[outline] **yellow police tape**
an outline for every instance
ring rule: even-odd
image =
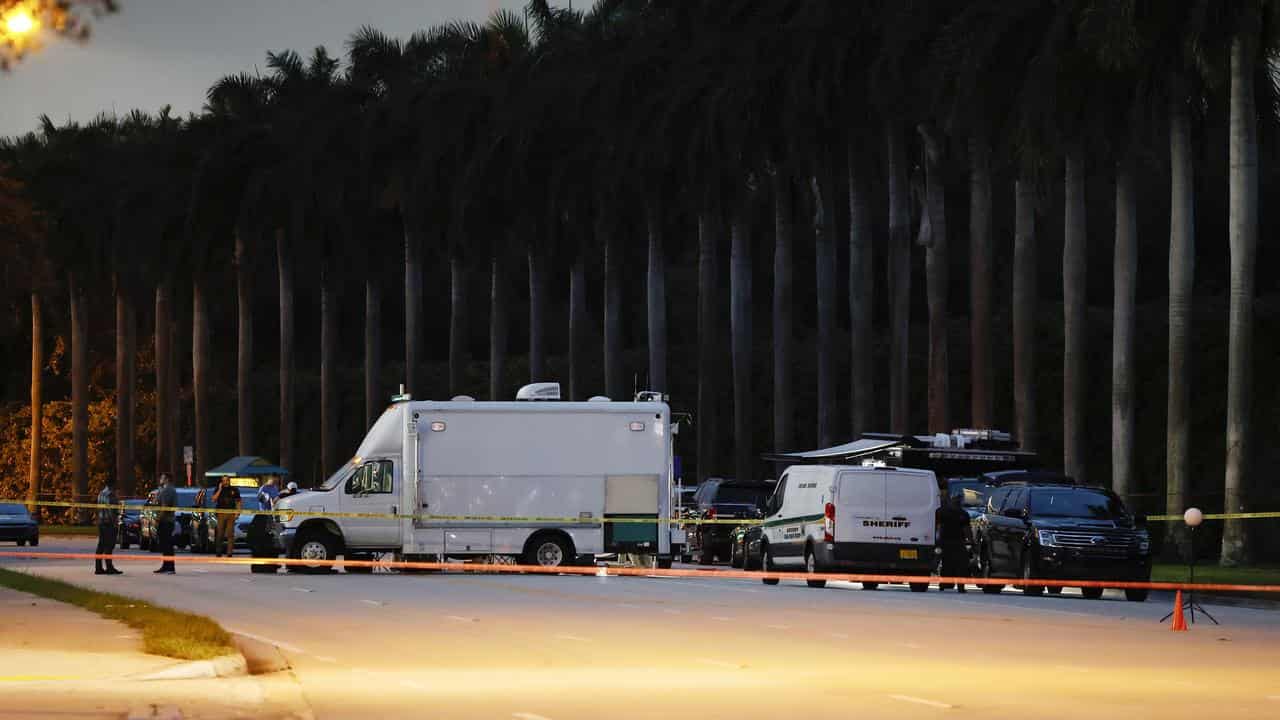
[[[458,515],[425,515],[405,514],[305,511],[292,509],[276,510],[230,509],[158,506],[154,505],[132,506],[66,501],[30,501],[23,499],[0,499],[0,503],[8,503],[52,507],[94,510],[106,509],[120,511],[126,508],[158,512],[206,513],[239,515],[246,514],[280,516],[286,523],[294,517],[327,517],[373,519],[407,519],[425,522],[437,522],[441,521],[460,522],[553,523],[562,524],[595,525],[603,523],[639,523],[650,524],[661,521],[657,518],[617,517],[537,517]],[[739,525],[758,524],[763,521],[756,519],[666,519],[667,523],[675,525],[726,524]]]
[[[1280,512],[1256,512],[1254,513],[1229,513],[1207,514],[1202,515],[1204,520],[1245,519],[1269,519],[1280,518]],[[1180,514],[1176,515],[1157,515],[1149,516],[1147,519],[1151,521],[1182,521],[1185,517]]]

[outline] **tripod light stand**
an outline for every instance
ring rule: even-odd
[[[1196,530],[1203,521],[1203,512],[1197,508],[1189,508],[1184,514],[1184,522],[1189,530],[1189,536],[1190,552],[1188,564],[1189,574],[1189,586],[1186,598],[1183,603],[1182,610],[1187,613],[1191,623],[1195,624],[1197,611],[1216,625],[1220,624],[1214,617],[1195,601],[1195,576],[1196,554],[1195,542]],[[1162,618],[1161,623],[1167,620],[1175,613],[1171,612]]]

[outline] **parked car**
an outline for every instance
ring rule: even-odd
[[[148,494],[139,512],[139,534],[138,545],[141,550],[152,550],[155,533],[156,513],[148,508],[156,504],[157,490],[152,490]],[[154,551],[159,551],[157,546]]]
[[[140,536],[139,547],[156,552],[160,550],[156,535],[158,528],[157,511],[150,508],[156,505],[156,491],[152,490],[140,512],[139,532]],[[191,543],[194,513],[190,510],[174,512],[174,548],[185,548]],[[176,508],[193,508],[200,489],[183,487],[175,489],[177,495]]]
[[[147,500],[135,498],[124,501],[124,508],[119,515],[117,534],[120,549],[127,549],[133,544],[140,544],[141,538],[141,512]]]
[[[761,506],[772,490],[771,486],[764,483],[741,482],[712,478],[699,485],[695,497],[696,506],[691,512],[691,519],[715,520],[759,518]],[[730,523],[690,524],[688,535],[689,552],[700,564],[708,564],[729,559],[731,547],[730,537],[735,526]]]
[[[737,526],[732,533],[732,543],[730,553],[730,566],[747,570],[758,569],[760,564],[760,556],[762,529],[759,524]]]
[[[1117,495],[1106,488],[1084,486],[1065,482],[1013,482],[1000,485],[991,493],[986,511],[973,523],[981,571],[985,577],[1066,580],[1078,579],[1146,582],[1151,574],[1150,538],[1144,516],[1131,514]],[[1125,590],[1127,600],[1138,602],[1146,600],[1148,590]],[[1085,597],[1095,599],[1102,596],[1102,587],[1081,588]],[[1023,586],[1024,593],[1037,596],[1046,590],[1045,586]],[[1003,585],[983,585],[984,592],[998,593]],[[1054,594],[1062,588],[1048,588]]]
[[[958,501],[969,515],[971,520],[975,519],[984,512],[993,485],[983,478],[977,477],[954,477],[946,479],[946,490],[952,499]]]
[[[255,491],[241,487],[241,507],[243,512],[237,515],[234,527],[234,547],[248,547],[248,530],[256,512],[262,508]],[[192,552],[213,552],[216,536],[217,513],[209,511],[212,507],[212,489],[209,490],[203,506],[207,510],[199,515],[198,529],[199,539],[192,547]]]
[[[37,520],[32,517],[25,505],[13,503],[2,503],[0,507],[0,541],[13,541],[19,546],[31,545],[36,547],[39,543],[39,528]]]

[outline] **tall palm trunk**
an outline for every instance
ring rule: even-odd
[[[735,476],[738,480],[755,481],[753,457],[755,448],[751,432],[753,417],[751,402],[752,394],[752,262],[751,255],[749,201],[747,196],[739,198],[735,203],[731,231],[730,276],[730,300],[731,346],[734,408],[734,442]]]
[[[621,268],[622,240],[619,235],[620,227],[608,218],[605,210],[601,209],[597,215],[596,232],[597,242],[601,243],[604,249],[604,362],[606,394],[614,400],[626,397],[622,352],[621,313],[622,294],[621,285]]]
[[[411,202],[403,202],[402,207],[404,229],[405,275],[404,317],[405,321],[405,364],[404,375],[406,390],[413,395],[423,395],[425,390],[420,381],[423,358],[422,295],[422,258],[425,221],[419,209]]]
[[[1015,418],[1017,438],[1024,450],[1034,450],[1037,445],[1036,403],[1035,398],[1035,359],[1034,352],[1037,341],[1035,334],[1036,302],[1036,220],[1034,179],[1024,174],[1015,183],[1015,238],[1013,268],[1013,333]]]
[[[825,159],[816,163],[812,186],[815,202],[814,230],[815,236],[815,282],[817,321],[816,357],[817,365],[817,437],[820,447],[832,446],[835,441],[835,407],[836,403],[834,363],[835,359],[836,265],[835,238],[836,234],[835,181],[830,163]]]
[[[970,329],[971,423],[978,428],[989,428],[994,425],[992,380],[991,325],[993,284],[992,279],[993,256],[991,230],[992,202],[991,147],[987,139],[975,133],[969,139],[970,177]]]
[[[193,395],[195,440],[192,476],[202,482],[211,449],[209,442],[210,421],[208,415],[211,409],[208,383],[210,356],[209,322],[205,283],[206,279],[198,274],[193,278],[192,293],[192,389]],[[282,450],[285,444],[282,436]]]
[[[648,240],[647,267],[647,312],[649,389],[665,393],[669,391],[667,380],[667,351],[666,284],[666,269],[662,209],[656,198],[646,205]]]
[[[949,411],[948,295],[949,291],[948,243],[945,204],[945,184],[941,169],[943,138],[939,137],[935,128],[927,123],[917,127],[925,146],[926,176],[926,194],[925,203],[929,230],[926,248],[926,283],[929,318],[928,374],[928,428],[930,432],[942,433],[951,431]]]
[[[891,341],[889,362],[890,376],[890,424],[892,432],[903,434],[910,432],[909,400],[909,340],[910,318],[910,245],[909,214],[910,190],[907,178],[907,161],[903,130],[893,121],[885,126],[888,162],[889,225],[889,245],[888,284],[890,297]]]
[[[179,347],[181,339],[178,328],[176,302],[171,307],[168,333],[170,340],[170,350],[168,354],[168,393],[170,400],[166,417],[168,429],[166,436],[168,440],[167,455],[168,462],[163,469],[175,478],[180,477],[184,464],[180,448],[186,440],[181,431],[182,407],[179,377],[179,358],[181,354]]]
[[[1230,276],[1229,357],[1227,392],[1226,467],[1224,482],[1224,510],[1229,513],[1244,512],[1247,505],[1247,478],[1250,448],[1250,419],[1252,394],[1253,312],[1258,215],[1258,170],[1257,111],[1254,93],[1256,66],[1257,38],[1251,35],[1256,29],[1248,29],[1232,38],[1230,67],[1229,214]],[[1250,555],[1245,520],[1229,519],[1225,521],[1220,561],[1223,566],[1233,566],[1249,561]]]
[[[365,283],[364,371],[365,429],[370,428],[379,415],[384,398],[380,398],[378,378],[382,362],[381,310],[382,300],[381,285],[371,272]]]
[[[774,450],[785,451],[794,449],[793,371],[791,350],[793,346],[793,243],[795,221],[795,199],[793,182],[786,172],[780,168],[774,173],[774,212],[775,242],[773,271],[773,374]]]
[[[718,467],[716,433],[718,419],[716,409],[720,370],[719,357],[718,269],[719,212],[718,203],[711,199],[702,209],[698,217],[699,266],[698,295],[698,372],[697,425],[697,462],[699,483],[712,475],[714,468]]]
[[[461,394],[466,384],[466,372],[470,359],[468,336],[467,297],[467,271],[464,259],[458,249],[451,253],[449,260],[451,281],[450,288],[451,305],[450,312],[449,379],[451,394]]]
[[[1063,428],[1064,467],[1067,474],[1084,481],[1085,397],[1087,350],[1086,302],[1087,298],[1086,254],[1087,234],[1085,184],[1085,161],[1084,148],[1076,143],[1067,151],[1064,187],[1065,203],[1063,261],[1064,333]]]
[[[72,423],[73,445],[72,449],[73,501],[83,502],[88,500],[88,420],[87,309],[81,280],[72,274],[69,281],[70,291],[72,402]],[[74,514],[82,518],[88,515],[82,512]]]
[[[1166,514],[1179,515],[1187,509],[1190,484],[1191,417],[1190,406],[1190,357],[1189,348],[1192,326],[1191,310],[1195,259],[1194,204],[1194,157],[1192,148],[1190,115],[1185,96],[1175,95],[1169,104],[1171,187],[1169,271],[1169,314],[1167,442],[1166,449],[1167,475]],[[1167,523],[1169,540],[1176,541],[1180,535],[1181,523]],[[1176,77],[1171,87],[1180,88],[1181,84]]]
[[[237,454],[243,456],[254,454],[252,373],[253,367],[253,323],[251,273],[249,254],[250,230],[242,227],[236,229],[234,243],[234,262],[237,288],[238,331],[237,342],[237,403],[238,433]]]
[[[321,314],[320,363],[321,428],[321,459],[322,474],[326,475],[337,469],[337,421],[340,410],[336,389],[336,369],[339,362],[338,353],[338,314],[339,310],[334,283],[336,273],[330,266],[321,270],[320,309]]]
[[[583,378],[586,345],[585,340],[587,327],[586,298],[585,248],[582,243],[578,243],[570,267],[569,292],[568,381],[568,396],[570,400],[583,400],[587,394]]]
[[[116,455],[115,478],[117,490],[124,496],[133,495],[134,481],[134,435],[133,388],[136,336],[132,297],[124,279],[117,275],[116,280],[116,426]]]
[[[294,429],[294,371],[295,367],[294,348],[295,339],[294,324],[294,269],[289,237],[291,233],[300,240],[302,236],[302,214],[295,211],[294,226],[290,233],[277,229],[276,240],[278,277],[279,313],[280,419],[280,463],[284,467],[293,471],[294,455],[293,435]]]
[[[873,392],[874,356],[873,349],[872,308],[874,284],[872,220],[866,165],[857,152],[852,137],[847,144],[847,158],[850,223],[848,281],[851,345],[850,364],[851,438],[857,438],[871,429],[874,403]]]
[[[155,477],[169,471],[171,467],[169,453],[172,443],[170,435],[174,431],[169,422],[171,414],[170,405],[174,400],[171,394],[170,377],[172,346],[171,327],[172,320],[171,297],[171,285],[167,279],[157,284],[155,292],[154,325],[155,369],[155,415],[156,419],[155,460]]]
[[[545,253],[536,239],[530,242],[528,249],[529,293],[530,297],[529,308],[530,315],[529,330],[529,362],[530,382],[540,382],[548,379],[546,363],[546,312],[548,285]]]
[[[30,393],[31,405],[30,455],[27,499],[32,504],[28,509],[30,513],[38,512],[34,503],[38,500],[40,486],[40,463],[42,455],[42,424],[43,414],[42,397],[43,349],[44,345],[41,300],[40,294],[33,290],[31,294],[31,316],[32,328]]]
[[[1137,262],[1137,208],[1131,160],[1125,158],[1116,163],[1116,210],[1114,280],[1112,423],[1112,489],[1128,503],[1133,490],[1134,396],[1134,321]]]
[[[503,391],[506,361],[508,312],[505,289],[506,280],[501,248],[495,248],[491,264],[491,272],[489,354],[489,399],[494,402],[503,398]]]

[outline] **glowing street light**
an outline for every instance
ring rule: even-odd
[[[6,32],[13,36],[21,36],[26,35],[34,31],[37,26],[37,22],[27,9],[20,7],[11,12],[4,20],[4,24]]]

